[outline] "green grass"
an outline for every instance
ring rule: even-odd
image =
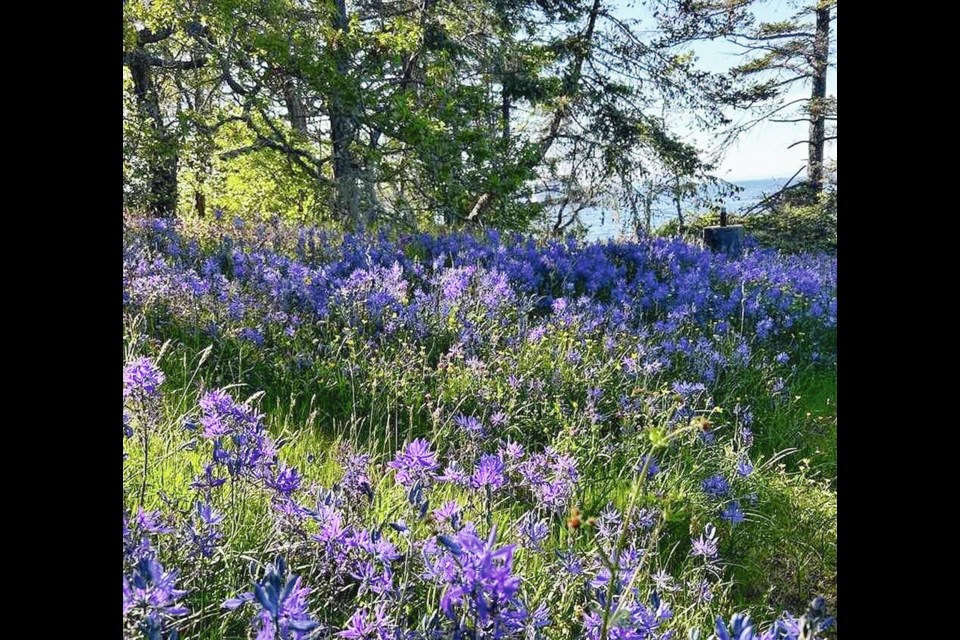
[[[145,508],[160,508],[173,502],[184,512],[190,509],[189,481],[201,471],[205,453],[185,448],[191,436],[181,425],[203,390],[231,384],[238,399],[257,395],[269,430],[282,445],[282,460],[303,472],[305,484],[332,485],[340,477],[344,449],[369,451],[382,464],[410,437],[425,436],[444,450],[473,446],[453,433],[450,417],[458,410],[483,410],[483,393],[510,407],[517,423],[510,426],[513,439],[555,446],[578,457],[582,477],[576,501],[586,518],[597,515],[608,502],[624,509],[633,486],[635,461],[651,449],[646,433],[665,418],[653,400],[661,397],[653,384],[632,389],[653,399],[643,424],[613,422],[590,428],[580,409],[586,382],[582,373],[564,364],[557,385],[541,401],[513,399],[499,372],[480,378],[459,367],[441,375],[411,357],[402,368],[390,366],[398,354],[363,354],[368,367],[352,377],[322,361],[297,372],[287,366],[290,353],[262,353],[234,341],[209,342],[193,333],[164,326],[165,343],[140,335],[144,325],[133,323],[126,338],[129,353],[163,353],[160,362],[168,377],[158,427],[150,434]],[[743,485],[758,496],[756,505],[745,506],[749,521],[733,528],[719,521],[715,507],[705,500],[698,482],[709,473],[721,470],[731,475],[737,458],[732,448],[719,457],[690,441],[675,444],[658,454],[664,469],[641,494],[640,505],[664,510],[666,544],[653,551],[649,567],[666,566],[678,575],[690,575],[686,552],[707,521],[717,523],[723,536],[729,587],[713,603],[717,611],[749,610],[757,619],[770,619],[786,608],[799,614],[812,594],[825,595],[836,611],[836,370],[811,366],[789,380],[786,398],[774,399],[761,375],[730,378],[716,395],[721,410],[711,415],[723,443],[732,435],[732,409],[738,401],[753,406],[756,469]],[[245,638],[249,624],[240,616],[223,616],[217,604],[250,585],[249,563],[279,550],[279,533],[271,528],[265,496],[242,484],[231,490],[226,543],[219,557],[187,583],[196,638]],[[572,596],[562,590],[543,556],[520,552],[515,566],[533,600],[547,599],[570,617],[556,627],[577,634]],[[403,491],[384,475],[376,477],[376,501],[367,516],[369,526],[382,526],[403,516],[408,509]],[[135,505],[143,472],[141,448],[136,440],[126,443],[130,457],[124,468],[125,503]],[[551,522],[550,552],[589,544],[590,527],[571,532],[559,516]],[[509,494],[495,502],[491,517],[501,535],[512,532],[525,509]],[[521,354],[521,364],[527,372],[548,371],[559,366],[544,349]],[[292,564],[308,572],[315,562],[304,549],[284,548]],[[436,490],[431,508],[462,494],[446,487]],[[487,505],[467,504],[470,517],[481,520]],[[318,586],[317,601],[345,597]],[[613,384],[610,374],[602,369],[591,384]],[[346,344],[344,358],[353,363],[363,356]],[[411,523],[418,537],[429,535],[428,523]],[[617,449],[609,453],[603,445],[616,437]],[[425,608],[438,594],[422,593]],[[707,616],[686,622],[710,625]],[[330,624],[343,623],[331,612]]]

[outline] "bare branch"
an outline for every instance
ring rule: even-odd
[[[768,202],[784,193],[790,186],[792,182],[806,167],[804,164],[777,192],[766,197],[751,207],[742,212],[740,215],[744,216],[756,210]]]

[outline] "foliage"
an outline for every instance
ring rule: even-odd
[[[608,0],[576,0],[504,2],[497,0],[360,2],[205,0],[194,3],[125,3],[124,8],[124,189],[127,208],[167,216],[193,210],[201,217],[218,207],[231,216],[280,216],[319,223],[329,219],[346,228],[381,226],[412,228],[487,226],[518,230],[546,220],[556,236],[576,223],[580,210],[599,205],[635,206],[634,181],[660,173],[685,186],[710,179],[711,165],[672,131],[663,115],[665,107],[689,110],[697,127],[709,127],[722,120],[723,76],[698,69],[694,58],[683,50],[688,37],[652,37],[641,20],[620,18]]]

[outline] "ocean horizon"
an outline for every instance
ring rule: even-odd
[[[581,219],[588,229],[587,240],[597,240],[613,239],[623,236],[631,237],[633,233],[628,216],[614,211],[597,208],[585,211],[581,215]],[[791,177],[730,181],[730,183],[743,188],[740,192],[721,201],[729,213],[737,213],[750,208],[766,197],[782,188]],[[654,227],[658,227],[676,218],[676,204],[669,198],[661,198],[653,207],[652,223]],[[687,205],[683,207],[684,215],[688,213]]]

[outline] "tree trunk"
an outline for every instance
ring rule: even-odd
[[[358,230],[364,226],[364,221],[361,217],[358,167],[351,148],[357,129],[353,106],[354,99],[346,100],[344,94],[349,93],[346,87],[341,86],[334,89],[334,93],[330,101],[330,131],[332,151],[332,162],[335,185],[335,201],[336,213],[347,221],[348,226]],[[348,81],[350,61],[344,37],[337,43],[336,64],[339,77],[345,85]],[[336,11],[331,25],[345,36],[349,28],[349,21],[344,0],[335,0]]]
[[[283,94],[287,109],[291,127],[301,135],[307,136],[307,118],[305,109],[299,94],[295,79],[290,76],[286,76],[283,81]]]
[[[377,217],[381,209],[381,205],[376,190],[377,182],[377,178],[374,170],[373,163],[366,163],[360,172],[361,194],[360,202],[362,210],[366,212],[365,217],[366,224],[371,224]],[[372,154],[376,154],[382,134],[379,130],[372,130],[369,136],[369,147]]]
[[[505,85],[503,76],[501,79],[501,116],[502,120],[501,131],[501,162],[503,167],[506,167],[509,156],[511,133],[511,101]],[[500,215],[502,220],[506,220],[507,202],[507,194],[500,194]]]
[[[200,190],[196,190],[194,194],[195,202],[195,208],[197,215],[201,218],[205,217],[206,205],[206,199],[204,194]]]
[[[678,221],[678,226],[679,234],[682,235],[685,230],[685,224],[682,212],[681,201],[681,192],[680,179],[678,175],[676,179],[676,186],[674,196],[677,211]]]
[[[808,180],[815,193],[819,194],[823,187],[823,171],[825,136],[825,103],[828,65],[829,47],[830,8],[817,8],[816,13],[816,30],[813,51],[814,55],[811,98],[809,106],[810,118],[810,126],[808,152]]]
[[[133,79],[135,97],[141,117],[152,131],[152,144],[156,146],[145,153],[148,159],[150,212],[159,217],[170,217],[175,215],[177,200],[177,175],[178,157],[175,138],[164,124],[158,95],[151,71],[151,65],[143,48],[139,46],[130,57],[128,65]]]

